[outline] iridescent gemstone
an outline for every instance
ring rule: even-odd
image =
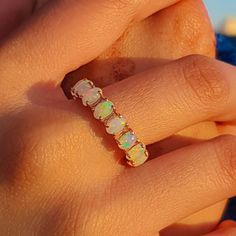
[[[128,163],[133,166],[138,166],[144,163],[148,158],[147,152],[145,146],[142,144],[140,143],[138,144],[133,147],[127,152],[127,156],[126,157],[129,161]]]
[[[103,101],[99,103],[95,108],[94,113],[94,117],[97,119],[101,119],[103,120],[109,116],[113,113],[113,103],[109,101]]]
[[[82,99],[83,105],[86,105],[84,106],[95,104],[101,97],[102,90],[99,88],[95,87],[90,89],[85,93],[84,94]]]
[[[106,131],[110,134],[114,134],[113,135],[120,133],[123,130],[126,125],[126,122],[124,118],[122,117],[116,116],[114,117],[113,117],[108,121],[106,125],[107,125]]]
[[[120,148],[126,150],[130,149],[135,143],[136,143],[137,139],[136,135],[131,131],[129,131],[124,134],[118,139],[119,145]]]
[[[89,90],[93,87],[91,81],[90,81],[86,79],[85,80],[81,80],[76,83],[71,90],[72,96],[76,97],[80,96],[80,97],[82,96]]]

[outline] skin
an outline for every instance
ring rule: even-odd
[[[210,22],[205,8],[201,1],[183,1],[162,11],[146,19],[142,22],[128,28],[124,34],[107,50],[96,59],[68,75],[66,80],[63,85],[64,89],[69,91],[69,88],[80,78],[86,77],[91,78],[100,86],[105,86],[146,70],[154,66],[161,67],[165,62],[165,60],[171,60],[188,55],[196,53],[211,57],[215,57],[215,41],[214,32]],[[212,230],[218,222],[221,217],[225,207],[226,200],[191,216],[175,225],[169,227],[162,231],[162,235],[198,235],[202,232]],[[179,132],[180,137],[187,137],[179,139],[168,138],[163,142],[157,144],[152,148],[156,153],[153,155],[159,155],[196,142],[200,139],[207,139],[212,138],[218,135],[218,131],[213,122],[202,122]],[[191,227],[191,225],[198,225],[198,227]]]
[[[185,1],[154,15],[146,20],[156,23],[161,33],[161,25],[168,32],[166,36],[161,36],[157,48],[150,57],[158,60],[140,61],[139,57],[147,57],[144,50],[147,46],[145,42],[139,41],[140,52],[136,53],[130,46],[133,38],[144,27],[146,23],[136,23],[155,12],[178,1],[162,1],[149,4],[144,1],[136,5],[115,5],[105,1],[95,2],[91,1],[69,4],[63,1],[49,5],[31,19],[14,34],[4,40],[0,49],[0,69],[2,94],[0,107],[1,115],[1,178],[0,198],[4,199],[1,207],[0,222],[1,230],[4,235],[16,235],[18,231],[25,235],[32,235],[32,232],[44,235],[131,235],[157,235],[159,231],[204,208],[235,195],[235,165],[233,159],[235,155],[235,140],[233,136],[222,137],[206,142],[202,141],[223,134],[234,134],[235,106],[235,69],[231,66],[200,56],[192,56],[175,61],[171,60],[193,53],[199,53],[210,56],[214,55],[214,44],[211,27],[206,27],[199,40],[189,45],[177,45],[173,38],[173,28],[165,21],[167,13],[171,16],[174,12],[182,19],[181,24],[188,25],[180,16],[184,9],[193,9],[193,1]],[[98,57],[98,59],[76,73],[80,74],[88,72],[99,75],[97,67],[104,58],[116,58],[112,63],[103,64],[103,74],[94,79],[100,85],[113,84],[104,88],[105,94],[113,101],[120,112],[125,116],[140,138],[147,144],[152,144],[151,152],[153,160],[136,169],[128,168],[123,163],[122,153],[117,149],[112,138],[105,134],[104,129],[94,120],[89,112],[80,105],[65,101],[59,88],[55,87],[65,73]],[[133,70],[129,68],[123,72],[118,58],[133,57],[138,59],[127,60]],[[156,142],[177,134],[179,140],[186,140],[176,146],[171,139],[156,144]],[[210,231],[211,227],[198,228],[190,235],[199,235]],[[205,46],[198,42],[203,38],[211,38]],[[82,6],[84,11],[80,14],[80,28],[76,16]],[[108,24],[110,17],[103,18],[104,13],[111,17],[116,27]],[[219,231],[234,230],[234,225],[231,224]],[[90,22],[87,14],[92,14],[98,23]],[[193,224],[194,220],[189,218],[180,224]],[[200,10],[193,13],[197,15],[203,12],[202,4],[198,4]],[[58,27],[58,16],[62,16],[62,24]],[[116,81],[131,75],[135,75],[118,83]],[[96,25],[105,25],[102,33]],[[205,15],[201,20],[202,24],[208,22]],[[109,75],[114,64],[116,73]],[[179,32],[180,42],[185,32]],[[166,229],[160,235],[170,235]],[[221,214],[224,203],[217,210]],[[216,211],[214,206],[209,215]],[[138,63],[145,65],[140,69]],[[164,42],[169,42],[164,49]],[[147,28],[150,35],[154,34]],[[92,31],[87,33],[87,27]],[[140,84],[145,91],[140,90]],[[125,30],[126,34],[120,38]]]

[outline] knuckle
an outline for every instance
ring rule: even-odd
[[[183,64],[179,67],[181,68],[184,81],[184,83],[188,85],[191,89],[197,98],[200,103],[206,106],[212,105],[221,102],[226,102],[228,98],[229,94],[229,86],[228,81],[224,79],[224,75],[219,67],[215,61],[211,59],[204,56],[198,55],[193,55],[185,57],[181,62]]]
[[[218,138],[214,141],[213,147],[215,151],[216,157],[218,161],[222,175],[227,181],[231,181],[236,182],[236,136],[230,135],[226,135]]]

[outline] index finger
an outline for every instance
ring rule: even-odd
[[[170,5],[175,3],[180,0],[162,0],[158,1],[154,0],[91,0],[83,0],[75,1],[61,0],[52,2],[43,9],[16,33],[4,43],[0,49],[0,73],[2,78],[11,78],[6,81],[1,81],[1,87],[4,88],[3,96],[7,96],[10,88],[12,94],[14,89],[13,83],[17,82],[20,83],[15,92],[16,95],[20,94],[33,84],[42,81],[53,80],[58,83],[66,73],[86,63],[95,58],[121,36],[127,27],[132,23],[140,20]]]

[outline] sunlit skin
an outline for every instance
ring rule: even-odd
[[[230,161],[235,154],[235,138],[230,136],[203,142],[223,134],[235,134],[235,110],[236,98],[232,91],[236,90],[235,71],[233,67],[199,56],[192,56],[174,61],[175,59],[192,54],[200,54],[210,57],[215,57],[215,46],[214,33],[201,0],[145,2],[130,7],[121,1],[81,1],[58,1],[43,9],[28,0],[15,8],[4,3],[9,12],[1,13],[1,19],[17,16],[15,22],[0,25],[0,34],[3,40],[0,50],[1,123],[0,138],[1,151],[0,162],[0,196],[2,200],[0,208],[0,228],[3,235],[31,235],[35,233],[42,235],[142,235],[159,235],[202,235],[214,230],[224,210],[227,198],[235,194],[235,180],[231,176],[235,167],[235,162]],[[66,101],[58,85],[65,74],[89,62],[68,77],[63,84],[66,91],[79,77],[87,76],[99,86],[105,86],[104,91],[124,116],[146,144],[150,144],[151,160],[142,167],[131,169],[125,166],[122,156],[111,137],[105,133],[103,127],[94,120],[90,112],[79,104]],[[234,235],[235,223],[227,222],[209,235],[214,236],[229,232]],[[211,146],[216,146],[220,154],[217,158]],[[26,21],[20,28],[16,28],[21,20]],[[157,13],[141,22],[140,21],[155,12]]]

